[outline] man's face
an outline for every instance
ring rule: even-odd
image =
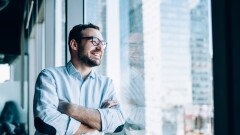
[[[92,67],[97,66],[99,66],[101,63],[102,56],[104,52],[104,48],[100,45],[101,46],[94,46],[91,41],[91,39],[82,39],[81,42],[81,44],[78,44],[78,57],[80,61],[88,66]],[[82,37],[91,37],[91,36],[99,38],[100,40],[104,40],[103,39],[102,35],[99,30],[91,28],[88,28],[83,31],[82,32]]]

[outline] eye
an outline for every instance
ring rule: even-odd
[[[98,43],[97,39],[93,38],[92,40],[92,44],[96,46],[98,45]]]

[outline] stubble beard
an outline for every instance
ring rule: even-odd
[[[78,52],[78,59],[83,63],[90,67],[92,67],[99,66],[101,63],[101,58],[99,62],[98,62],[95,60],[90,59],[87,55],[84,54],[84,47],[79,47]]]

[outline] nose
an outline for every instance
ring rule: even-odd
[[[96,47],[97,50],[99,50],[103,51],[104,49],[103,45],[102,44],[98,44]]]

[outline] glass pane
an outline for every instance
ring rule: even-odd
[[[66,49],[65,40],[66,42],[65,35],[65,26],[66,22],[65,17],[66,14],[65,9],[65,0],[56,0],[55,3],[55,66],[61,66],[65,65],[65,53]]]
[[[4,131],[9,131],[6,129],[11,127],[13,129],[18,128],[22,130],[16,130],[16,134],[20,133],[18,132],[25,133],[27,130],[28,123],[27,118],[27,109],[28,111],[27,104],[27,92],[27,85],[26,78],[22,79],[23,75],[24,77],[23,71],[21,66],[22,62],[22,60],[20,56],[18,56],[12,63],[11,61],[11,65],[7,64],[0,64],[0,79],[1,77],[0,84],[0,93],[1,91],[0,98],[0,115],[1,119],[0,126],[1,130],[2,130],[0,134],[9,134]],[[7,125],[5,124],[8,123]]]
[[[93,0],[91,1],[86,1],[86,23],[90,22],[99,25],[108,43],[102,65],[97,69],[103,74],[109,76],[113,79],[121,104],[126,120],[124,130],[119,134],[168,135],[189,135],[196,134],[213,135],[213,98],[212,57],[210,0],[132,0]]]
[[[10,80],[10,66],[7,64],[0,64],[0,75],[1,73],[0,78],[0,83],[3,83],[5,81]]]

